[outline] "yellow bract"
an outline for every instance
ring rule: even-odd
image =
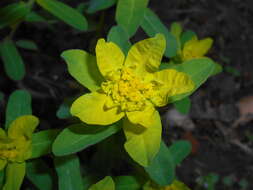
[[[31,156],[32,151],[31,142],[32,134],[38,124],[38,120],[36,117],[29,115],[25,115],[27,116],[22,116],[18,118],[11,123],[9,128],[8,131],[8,136],[2,128],[0,128],[0,169],[3,169],[7,162],[16,162],[20,163],[23,162]]]
[[[182,60],[185,61],[195,58],[199,58],[204,57],[204,56],[208,51],[211,48],[213,41],[211,38],[206,38],[202,40],[198,40],[196,36],[190,40],[185,43],[182,52]]]
[[[159,71],[161,60],[166,47],[165,38],[162,34],[157,34],[154,38],[150,38],[139,42],[131,47],[126,58],[118,46],[111,42],[107,42],[103,39],[99,40],[96,47],[96,52],[97,64],[100,72],[103,76],[105,80],[101,84],[101,88],[96,91],[86,94],[77,99],[71,107],[71,113],[79,118],[84,122],[91,124],[107,125],[115,122],[126,116],[128,122],[124,122],[123,129],[126,135],[127,139],[125,146],[126,150],[132,157],[136,161],[142,165],[148,165],[159,149],[161,138],[161,123],[159,115],[155,108],[166,105],[170,101],[170,97],[180,94],[190,92],[194,87],[192,80],[184,73],[171,69]],[[143,128],[142,132],[137,135],[133,128]]]
[[[119,73],[118,71],[122,68],[125,57],[123,53],[117,45],[111,42],[106,43],[104,39],[99,39],[96,48],[96,52],[97,64],[100,72],[104,77],[105,78],[110,80],[111,79],[115,79],[119,77]],[[114,78],[111,77],[116,77]]]

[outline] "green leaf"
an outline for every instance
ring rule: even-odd
[[[191,106],[191,99],[190,101],[189,97],[186,97],[178,101],[174,102],[174,105],[177,110],[178,111],[183,114],[188,114]]]
[[[214,190],[216,185],[219,181],[220,176],[218,174],[214,173],[210,173],[206,176],[201,176],[197,179],[197,183],[204,187],[204,186],[208,187],[205,189],[210,190]]]
[[[80,30],[87,30],[88,26],[88,24],[86,18],[76,10],[73,8],[59,1],[55,0],[36,0],[37,3],[43,8],[61,20],[73,27]]]
[[[20,3],[14,3],[10,4],[5,7],[0,9],[0,28],[4,27],[8,25],[12,25],[16,23],[21,20],[23,20],[21,19],[30,12],[30,6],[27,4],[23,2],[18,2]]]
[[[127,54],[127,53],[131,46],[131,44],[129,40],[129,37],[126,31],[120,26],[113,26],[110,30],[108,35],[107,37],[107,41],[109,42],[113,42],[117,44],[121,49],[124,53],[126,56]]]
[[[182,32],[183,29],[182,28],[181,24],[177,22],[173,22],[170,27],[170,31],[172,35],[176,38],[177,42],[177,53],[180,54],[181,52],[181,43],[180,39]]]
[[[169,147],[169,151],[171,154],[175,165],[176,165],[180,164],[183,160],[184,159],[190,154],[191,150],[191,145],[188,141],[182,140],[180,140],[175,142]]]
[[[58,178],[58,185],[59,185],[58,189],[61,190],[82,190],[84,189],[81,175],[79,159],[78,158],[76,155],[68,155],[70,156],[60,157],[55,157],[54,164],[55,162],[55,167],[57,172]]]
[[[22,58],[19,53],[15,45],[12,40],[8,39],[5,39],[4,41],[0,43],[0,54],[3,61],[5,70],[8,76],[13,80],[22,80],[25,74],[25,67]]]
[[[35,42],[34,42],[30,40],[20,40],[16,41],[16,44],[18,47],[30,50],[38,50],[38,48]]]
[[[239,77],[241,75],[239,71],[235,68],[230,66],[224,66],[224,71],[229,73],[237,77]]]
[[[215,66],[214,62],[211,59],[207,58],[200,58],[196,59],[192,59],[181,64],[178,64],[172,67],[168,64],[168,67],[171,69],[175,69],[178,71],[183,72],[189,75],[189,76],[193,81],[195,85],[194,89],[190,92],[185,94],[173,96],[174,97],[170,97],[170,102],[172,102],[177,101],[186,97],[190,95],[191,94],[203,84],[212,74],[214,72]],[[166,63],[163,67],[165,69],[166,65],[165,67]]]
[[[176,56],[178,47],[176,38],[170,33],[166,27],[161,21],[157,15],[149,9],[147,8],[145,11],[144,17],[141,23],[141,26],[146,33],[151,37],[155,36],[155,34],[160,33],[164,34],[164,35],[166,39],[166,45],[165,56],[169,57],[173,57]]]
[[[26,15],[25,20],[27,22],[47,22],[47,20],[43,17],[37,13],[36,12],[32,12],[32,10],[30,13]]]
[[[97,183],[91,186],[88,190],[115,190],[115,185],[112,178],[110,176],[106,176],[106,177]]]
[[[61,156],[71,154],[82,150],[88,147],[101,141],[115,133],[120,129],[120,127],[119,123],[116,123],[110,126],[98,126],[83,124],[78,124],[72,125],[69,127],[65,129],[58,135],[53,144],[53,153],[58,156]]]
[[[170,152],[168,148],[165,144],[164,142],[161,142],[160,150],[149,166],[144,168],[147,173],[149,174],[150,178],[156,182],[158,184],[162,186],[165,186],[171,184],[175,177],[175,167],[173,159],[173,152]]]
[[[215,66],[213,73],[210,75],[213,75],[211,76],[216,75],[222,72],[223,71],[223,67],[218,63],[215,63],[214,62]]]
[[[148,4],[148,0],[118,0],[118,2],[116,10],[116,18],[117,24],[124,28],[127,32],[130,37],[135,34],[143,18],[145,10]]]
[[[8,163],[7,167],[6,168],[6,178],[5,183],[3,189],[4,190],[20,190],[20,188],[22,184],[25,174],[26,165],[25,162],[19,163],[14,162],[12,163]]]
[[[9,129],[8,128],[11,122],[18,118],[20,116],[27,115],[31,115],[32,113],[31,101],[31,97],[29,93],[27,91],[21,90],[16,90],[10,95],[7,106],[6,113],[6,118],[5,129]]]
[[[44,130],[33,134],[32,139],[32,154],[31,158],[37,158],[47,154],[51,153],[52,149],[52,145],[55,139],[60,132],[60,130],[58,129],[50,129],[48,130]]]
[[[86,87],[91,91],[95,91],[99,89],[100,89],[100,84],[102,83],[103,79],[103,78],[98,69],[96,62],[96,57],[91,55],[85,51],[76,49],[77,50],[67,50],[62,53],[61,56],[66,62],[68,67],[68,70],[72,77],[73,77],[79,82]]]
[[[197,36],[196,33],[190,30],[186,30],[188,31],[183,32],[181,36],[181,39],[180,39],[182,47],[184,46],[185,42],[189,41],[190,40],[195,36]]]
[[[233,187],[232,186],[234,185],[235,181],[235,176],[231,175],[223,177],[222,182],[225,186]]]
[[[239,182],[239,186],[243,189],[241,190],[245,190],[248,189],[249,185],[250,185],[248,181],[247,180],[243,178],[243,180],[242,178]],[[217,179],[217,181],[218,181],[218,180]]]
[[[171,25],[170,30],[172,35],[173,34],[176,38],[180,39],[181,34],[183,29],[182,28],[181,24],[177,22],[173,22]]]
[[[53,190],[53,186],[54,182],[53,183],[54,177],[53,170],[50,168],[48,166],[43,160],[39,159],[34,159],[36,160],[29,161],[27,162],[26,167],[27,172],[26,173],[26,177],[40,190]]]
[[[89,5],[87,12],[90,13],[94,13],[101,10],[109,8],[115,4],[117,0],[90,0]]]
[[[60,119],[66,119],[72,117],[72,116],[70,112],[70,106],[66,104],[63,103],[63,105],[62,103],[57,111],[56,116]]]
[[[133,176],[119,176],[114,179],[115,183],[116,190],[138,190],[142,187],[141,186],[137,179]]]

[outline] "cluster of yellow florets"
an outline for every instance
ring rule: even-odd
[[[102,84],[102,88],[104,92],[112,98],[114,104],[120,107],[122,111],[138,111],[143,110],[146,104],[146,101],[151,97],[154,92],[153,91],[153,85],[150,83],[144,83],[141,79],[134,75],[133,71],[129,68],[123,68],[121,72],[121,74],[119,79],[120,80],[103,82]]]
[[[3,139],[0,139],[0,159],[5,160],[16,162],[17,160],[17,162],[24,156],[25,152],[30,145],[31,143],[24,138],[12,139],[7,137]]]
[[[6,139],[0,140],[0,159],[3,159],[12,160],[16,158],[18,154],[18,149],[17,151],[16,142],[15,144],[14,140],[8,138]]]

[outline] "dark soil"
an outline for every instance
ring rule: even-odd
[[[196,32],[200,38],[209,37],[214,38],[214,45],[209,54],[215,61],[224,66],[229,65],[240,72],[239,77],[225,71],[209,79],[192,97],[192,107],[189,117],[195,127],[191,130],[175,125],[164,126],[164,140],[168,142],[184,138],[190,140],[194,146],[194,151],[182,164],[178,169],[178,177],[192,188],[197,186],[196,180],[201,176],[205,176],[211,173],[217,173],[221,179],[226,176],[234,175],[235,185],[228,188],[220,181],[214,190],[240,190],[239,181],[245,178],[251,185],[253,181],[253,142],[246,137],[246,131],[253,134],[252,121],[240,125],[234,129],[230,129],[234,122],[238,119],[239,115],[236,104],[241,98],[253,94],[253,76],[252,72],[253,48],[253,0],[222,0],[218,1],[210,0],[158,0],[150,0],[150,6],[168,27],[174,20],[182,23],[185,29],[190,29]],[[114,17],[114,7],[103,13],[92,16],[92,20],[103,25],[97,30],[92,30],[86,33],[77,32],[61,22],[57,23],[52,27],[40,24],[23,23],[15,34],[14,39],[29,39],[35,41],[40,49],[39,53],[26,50],[20,50],[25,62],[27,71],[25,79],[19,82],[13,82],[9,80],[4,72],[2,64],[0,64],[0,82],[1,90],[5,95],[5,102],[12,91],[19,88],[27,89],[33,96],[33,113],[41,118],[41,129],[67,126],[67,121],[58,119],[55,114],[60,104],[67,98],[83,93],[85,89],[77,84],[68,73],[66,65],[60,57],[61,52],[66,49],[79,48],[92,52],[97,39],[106,35],[113,23]],[[140,29],[132,41],[140,40],[146,37]],[[0,32],[1,38],[8,34],[8,29]],[[69,4],[76,5],[79,1],[68,1]],[[2,112],[0,123],[4,124],[4,117]],[[252,184],[247,190],[253,189]],[[238,141],[240,145],[232,143]],[[249,149],[245,150],[246,145]]]

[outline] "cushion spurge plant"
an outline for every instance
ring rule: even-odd
[[[181,56],[182,56],[182,60],[185,61],[195,58],[199,58],[204,57],[204,55],[208,52],[212,45],[213,41],[211,38],[205,38],[201,40],[198,40],[197,36],[194,36],[191,40],[187,41],[184,45]]]
[[[84,95],[75,100],[71,107],[71,114],[78,117],[87,124],[108,125],[114,123],[123,118],[123,128],[126,138],[125,149],[134,160],[143,166],[147,166],[159,150],[161,138],[161,120],[158,111],[154,108],[164,106],[171,101],[171,97],[192,91],[194,87],[192,80],[185,74],[172,69],[167,69],[159,71],[161,60],[166,47],[165,37],[161,34],[157,34],[155,37],[143,40],[133,45],[130,49],[126,58],[124,54],[118,46],[112,42],[107,42],[103,39],[99,39],[96,46],[96,62],[94,57],[81,50],[67,50],[62,55],[68,64],[70,73],[80,82],[92,91]],[[78,69],[73,70],[72,64],[79,64]]]
[[[8,190],[13,189],[11,190],[19,189],[22,183],[25,173],[25,160],[31,158],[32,154],[32,135],[39,122],[39,121],[35,116],[29,115],[25,115],[19,117],[12,122],[8,128],[7,134],[1,127],[0,129],[0,170],[3,170],[6,166],[6,181],[3,190]],[[15,173],[15,179],[11,176]]]

